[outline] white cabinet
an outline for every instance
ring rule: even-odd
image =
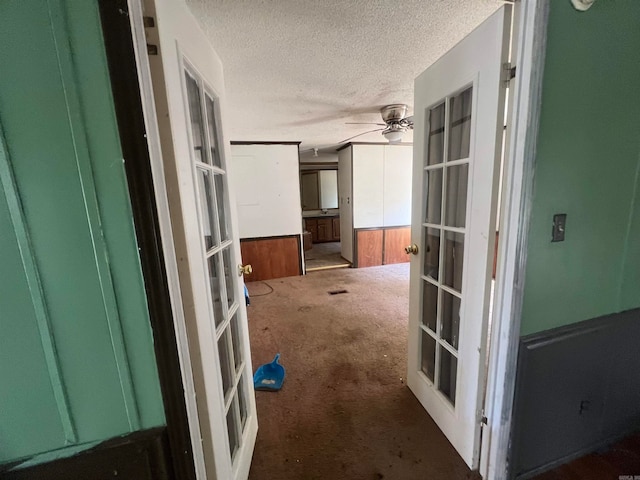
[[[412,161],[413,149],[412,145],[368,144],[353,143],[343,148],[339,153],[339,167],[338,174],[340,185],[340,198],[339,202],[341,222],[342,256],[352,262],[354,257],[353,244],[354,230],[368,228],[396,227],[410,225],[411,211]]]

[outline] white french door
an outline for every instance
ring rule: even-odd
[[[253,398],[253,388],[245,310],[242,286],[237,280],[241,275],[240,264],[235,254],[233,242],[238,242],[238,236],[234,238],[229,220],[231,205],[228,190],[228,180],[224,150],[220,148],[218,112],[214,93],[194,67],[184,58],[184,95],[189,114],[189,124],[192,168],[194,177],[202,251],[201,261],[205,264],[207,291],[206,299],[214,327],[215,343],[218,361],[217,368],[211,372],[219,377],[222,386],[221,405],[224,411],[221,431],[226,430],[226,436],[213,440],[223,444],[224,458],[215,460],[219,467],[227,463],[226,471],[234,476],[224,478],[246,478],[239,471],[248,472],[248,465],[237,464],[250,461],[254,438],[244,438]],[[247,435],[256,435],[253,428]],[[252,418],[255,423],[255,413]]]
[[[229,178],[229,148],[223,137],[224,87],[222,62],[183,0],[144,0],[144,14],[155,19],[145,31],[145,43],[156,45],[158,54],[148,56],[166,182],[177,261],[186,334],[188,338],[188,350],[193,380],[191,389],[185,388],[185,400],[197,410],[196,426],[190,421],[196,470],[199,479],[244,480],[248,477],[257,431],[257,419],[252,377],[252,370],[234,195]]]
[[[407,384],[471,469],[478,468],[485,363],[497,201],[498,179],[504,116],[505,86],[502,73],[508,58],[511,6],[502,7],[418,77],[415,82],[412,240],[418,247],[411,259],[410,311]]]

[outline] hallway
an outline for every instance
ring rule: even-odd
[[[281,392],[256,392],[259,428],[250,476],[251,480],[335,479],[372,480],[383,479],[424,480],[481,478],[469,470],[405,384],[409,285],[409,264],[400,264],[364,269],[341,269],[318,272],[302,277],[293,277],[247,284],[251,297],[251,305],[248,309],[253,367],[269,362],[278,351],[288,372]],[[346,293],[329,294],[343,289]]]

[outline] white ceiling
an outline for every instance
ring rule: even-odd
[[[363,125],[345,125],[345,122],[380,122],[379,107],[393,103],[407,103],[412,114],[414,78],[498,8],[504,2],[496,0],[186,0],[194,14],[198,18],[223,62],[227,92],[226,137],[235,141],[302,141],[301,149],[336,147],[341,140],[378,127]],[[355,141],[385,141],[380,132],[358,137]],[[409,132],[402,141],[411,141],[413,136]]]

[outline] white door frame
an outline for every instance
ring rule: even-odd
[[[143,20],[142,0],[128,0],[129,12],[142,106],[145,123],[158,217],[171,305],[178,353],[184,391],[185,402],[196,476],[200,480],[206,480],[205,460],[196,399],[196,394],[184,312],[176,252],[176,247],[174,242],[167,193],[167,183],[165,178],[161,145],[149,60],[147,54],[147,40]]]
[[[512,56],[515,60],[516,75],[511,84],[514,93],[510,97],[511,113],[508,124],[511,131],[505,159],[501,208],[501,227],[497,266],[487,390],[485,401],[485,413],[487,424],[483,431],[480,472],[485,479],[506,479],[508,474],[508,458],[516,380],[516,372],[526,265],[529,224],[533,192],[534,172],[542,91],[544,60],[545,56],[549,0],[522,0],[518,6],[520,16],[515,23],[519,26],[514,45],[516,50]]]
[[[513,113],[510,118],[512,131],[505,165],[501,214],[502,223],[496,275],[503,280],[497,282],[495,290],[491,349],[485,411],[487,427],[483,434],[481,472],[484,478],[495,479],[507,478],[507,462],[515,386],[515,376],[526,263],[529,220],[532,200],[534,169],[541,98],[549,0],[522,0],[521,4],[516,59],[517,74],[511,86],[515,89],[509,100],[513,102]],[[128,0],[140,86],[160,228],[182,375],[185,391],[185,400],[197,478],[206,480],[206,474],[192,371],[170,215],[149,64],[146,54],[147,43],[143,24],[141,0]]]

